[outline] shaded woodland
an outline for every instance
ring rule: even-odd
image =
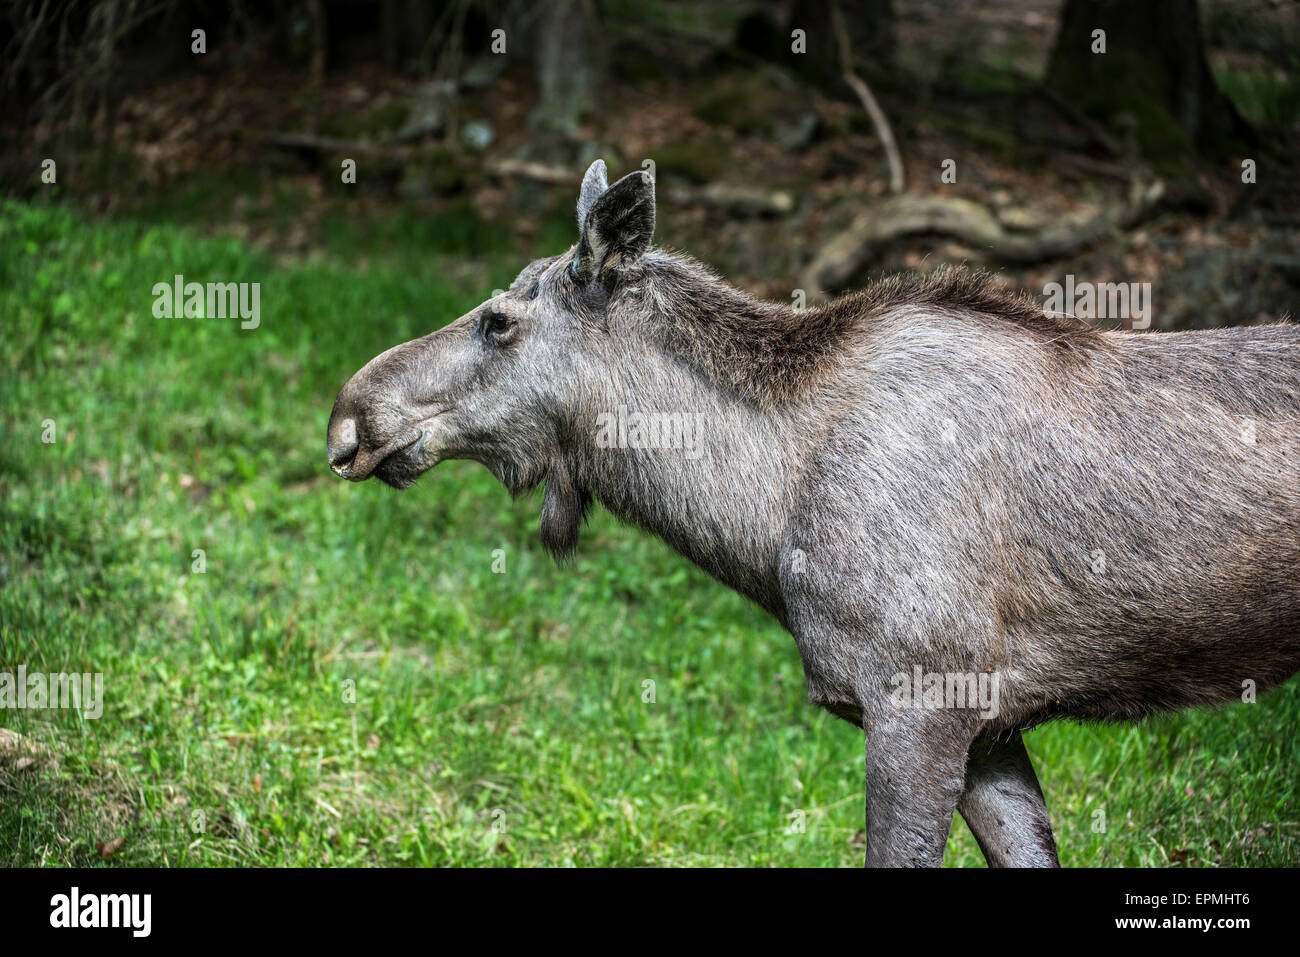
[[[201,224],[253,236],[286,253],[316,248],[329,210],[360,220],[389,208],[472,220],[472,228],[507,229],[527,243],[559,221],[572,186],[589,160],[603,155],[615,174],[653,164],[666,206],[660,235],[765,296],[830,295],[884,272],[950,260],[985,264],[1034,292],[1065,274],[1157,285],[1157,327],[1176,328],[1249,322],[1286,314],[1300,284],[1300,179],[1295,161],[1300,109],[1300,5],[1266,0],[1109,0],[713,2],[347,2],[20,2],[0,20],[5,141],[0,181],[10,193],[39,194],[42,159],[60,158],[59,192],[99,211],[189,208],[203,190]],[[341,189],[339,167],[348,158],[357,164],[356,184]]]

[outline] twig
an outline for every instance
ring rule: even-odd
[[[862,103],[872,122],[886,154],[890,169],[890,192],[896,194],[904,192],[904,172],[902,160],[890,125],[887,118],[866,82],[854,72],[849,37],[838,2],[832,0],[830,7],[832,25],[838,45],[843,79],[851,87]]]

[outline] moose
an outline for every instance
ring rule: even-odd
[[[373,476],[400,490],[446,458],[480,461],[515,495],[543,486],[541,541],[559,558],[572,553],[592,501],[653,534],[777,618],[798,644],[810,700],[862,728],[865,740],[867,866],[939,866],[955,811],[966,820],[990,866],[1060,866],[1051,819],[1021,733],[1049,719],[1134,720],[1172,709],[1243,698],[1284,681],[1300,668],[1300,327],[1287,323],[1177,333],[1108,331],[1044,309],[1026,294],[1005,292],[985,274],[960,267],[886,278],[821,306],[800,308],[750,297],[689,258],[653,246],[655,191],[652,177],[638,170],[609,185],[603,160],[586,171],[577,204],[578,242],[565,253],[528,264],[508,288],[443,328],[380,353],[352,376],[338,395],[328,425],[326,454],[335,474],[355,482]],[[698,424],[690,450],[629,425],[609,442],[608,418],[620,409]],[[996,689],[995,708],[953,692]]]

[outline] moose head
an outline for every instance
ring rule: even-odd
[[[424,471],[449,458],[482,462],[515,496],[546,484],[540,524],[543,544],[559,557],[571,552],[593,497],[621,518],[654,532],[710,572],[780,616],[776,537],[792,504],[790,483],[813,432],[812,400],[842,361],[857,324],[852,311],[833,306],[803,311],[750,297],[687,257],[651,247],[655,218],[654,181],[647,172],[634,171],[609,186],[603,160],[586,170],[577,203],[578,241],[568,252],[529,263],[506,290],[431,334],[396,346],[371,360],[347,382],[334,403],[327,434],[328,461],[335,474],[356,482],[375,476],[395,489],[409,488]],[[651,431],[654,442],[636,442],[639,425]],[[633,442],[623,429],[625,411]]]
[[[609,186],[605,163],[597,159],[584,176],[577,205],[579,240],[568,252],[529,263],[508,288],[437,331],[389,349],[371,360],[347,382],[334,403],[327,434],[328,461],[335,474],[355,482],[374,476],[396,489],[409,488],[424,471],[447,459],[474,459],[489,468],[514,495],[547,483],[541,528],[546,546],[561,554],[572,549],[590,498],[576,483],[567,452],[577,436],[590,437],[593,398],[605,394],[612,384],[609,369],[629,367],[625,359],[639,348],[636,319],[645,301],[629,294],[642,276],[655,225],[654,182],[648,173],[633,172]]]

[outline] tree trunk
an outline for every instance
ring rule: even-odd
[[[546,0],[541,12],[538,35],[536,67],[539,93],[538,103],[529,120],[544,145],[538,145],[544,154],[560,149],[573,138],[584,115],[595,108],[600,62],[599,52],[595,42],[594,4],[589,0]]]
[[[1205,56],[1196,0],[1065,0],[1058,35],[1047,73],[1046,85],[1066,102],[1128,136],[1145,157],[1157,165],[1176,164],[1194,153],[1218,160],[1238,152],[1253,136],[1248,126],[1216,85]],[[1104,38],[1105,52],[1093,52]]]
[[[855,67],[874,82],[887,82],[895,73],[897,42],[897,23],[892,0],[854,0],[841,4],[842,16],[849,36]],[[842,72],[832,21],[831,0],[807,0],[792,6],[789,24],[781,43],[788,49],[790,31],[799,27],[807,33],[808,53],[794,58],[796,68],[815,82],[832,88],[842,82]]]

